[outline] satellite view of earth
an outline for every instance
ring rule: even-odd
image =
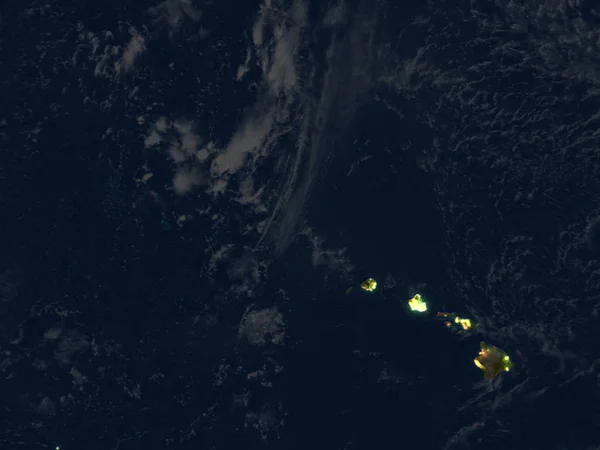
[[[600,450],[600,8],[584,0],[437,1],[349,0],[111,0],[91,2],[26,0],[2,3],[0,19],[0,450],[261,449],[272,450]]]

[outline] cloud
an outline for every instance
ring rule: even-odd
[[[35,412],[41,415],[54,416],[56,413],[56,405],[48,396],[44,396],[41,400],[39,404],[35,408]]]
[[[248,308],[241,321],[239,329],[238,336],[247,340],[251,345],[262,346],[268,343],[272,343],[278,345],[283,345],[286,337],[285,329],[285,325],[282,314],[278,311],[276,307],[272,307],[253,311]]]
[[[85,350],[90,347],[90,344],[85,336],[80,335],[76,332],[74,332],[62,337],[58,344],[57,348],[54,355],[56,360],[64,364],[72,364],[71,358],[81,353]]]
[[[123,70],[127,72],[131,70],[137,57],[146,50],[145,40],[132,26],[129,31],[132,36],[126,47],[121,59],[117,65],[117,72]]]
[[[150,8],[149,12],[154,15],[159,17],[164,20],[171,29],[177,29],[186,18],[195,22],[201,18],[202,14],[200,10],[195,8],[190,0],[167,0],[154,7]]]
[[[54,340],[58,338],[61,334],[62,333],[62,329],[58,328],[51,328],[44,333],[44,338],[50,340]]]
[[[182,168],[175,173],[173,180],[173,188],[175,192],[179,195],[183,195],[188,193],[192,191],[194,187],[201,185],[201,179],[199,175],[196,171],[188,169]]]
[[[264,76],[264,80],[271,94],[276,96],[281,93],[289,93],[296,88],[298,79],[296,63],[297,50],[303,45],[301,37],[302,30],[307,24],[307,6],[300,0],[295,0],[289,13],[284,13],[286,8],[278,1],[265,0],[252,31],[252,40],[259,57]],[[264,38],[268,30],[273,37],[273,46],[264,46]]]
[[[247,154],[255,150],[260,147],[267,137],[273,125],[273,113],[270,111],[262,116],[255,116],[255,111],[247,115],[242,125],[231,139],[225,150],[216,157],[212,164],[212,174],[216,177],[237,172],[243,165]]]
[[[346,254],[346,249],[328,249],[324,248],[324,239],[316,234],[311,228],[306,228],[300,233],[307,238],[311,246],[312,251],[311,256],[311,262],[314,267],[323,266],[346,275],[350,273],[354,268]]]

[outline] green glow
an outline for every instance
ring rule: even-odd
[[[488,344],[484,342],[480,343],[481,350],[474,362],[478,368],[482,370],[486,379],[491,381],[499,374],[502,372],[508,372],[514,365],[504,350]]]
[[[364,281],[360,285],[362,289],[368,292],[372,292],[377,289],[377,284],[376,280],[372,278],[369,278]]]
[[[416,294],[413,298],[409,300],[409,307],[410,307],[412,311],[420,312],[424,312],[427,311],[427,305],[426,303],[419,294]]]
[[[464,330],[468,330],[472,328],[473,326],[473,324],[470,319],[466,318],[462,318],[457,316],[455,319],[455,323],[461,325]]]

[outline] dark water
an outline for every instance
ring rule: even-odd
[[[204,230],[200,221],[178,231],[175,210],[194,210],[197,199],[152,200],[131,181],[141,162],[137,130],[127,130],[130,120],[123,115],[146,114],[145,103],[123,110],[117,98],[111,117],[81,105],[80,93],[61,94],[61,84],[42,93],[32,91],[38,71],[52,74],[52,67],[42,67],[37,59],[36,40],[24,40],[7,53],[5,69],[22,63],[20,89],[3,96],[13,134],[6,144],[0,182],[0,202],[8,220],[1,220],[1,269],[9,268],[21,285],[17,302],[2,304],[1,334],[5,341],[19,339],[24,354],[54,364],[46,371],[33,371],[29,359],[19,361],[0,391],[5,401],[2,418],[24,444],[21,448],[39,448],[59,440],[64,448],[152,448],[217,404],[217,423],[201,422],[196,428],[206,448],[238,448],[249,444],[250,434],[241,429],[245,410],[232,408],[232,395],[247,388],[243,373],[219,389],[213,387],[213,369],[224,361],[247,368],[262,366],[266,355],[238,344],[236,330],[246,305],[223,294],[231,286],[226,272],[218,272],[213,279],[202,279]],[[310,252],[302,238],[276,264],[254,302],[266,306],[277,304],[286,316],[289,341],[283,350],[264,351],[284,366],[281,376],[273,377],[274,389],[253,391],[252,409],[264,402],[282,402],[286,425],[279,443],[270,443],[285,448],[439,449],[450,431],[476,421],[485,413],[475,408],[471,416],[457,419],[456,407],[472,396],[472,385],[481,375],[472,362],[479,349],[477,336],[460,341],[439,323],[409,311],[405,301],[421,285],[433,310],[442,305],[460,306],[445,273],[452,249],[446,248],[444,230],[433,193],[433,181],[417,164],[432,131],[410,116],[401,120],[381,107],[365,106],[332,140],[339,147],[327,178],[311,206],[307,222],[325,237],[325,247],[346,248],[350,260],[357,265],[355,283],[370,275],[381,281],[389,275],[397,282],[370,295],[359,291],[346,295],[347,282],[309,264]],[[217,17],[212,25],[214,41],[222,38],[226,46],[216,48],[197,39],[197,27],[182,27],[177,38],[190,45],[177,45],[166,30],[147,52],[154,59],[145,66],[152,68],[127,81],[140,86],[140,98],[160,101],[165,112],[211,124],[203,132],[225,142],[240,122],[240,105],[253,103],[246,86],[236,91],[232,82],[237,66],[229,62],[245,59],[243,46],[229,36],[249,27],[255,7],[250,1],[235,8],[215,2],[207,7],[207,17]],[[562,386],[552,376],[555,366],[539,375],[555,386],[527,407],[496,418],[521,436],[522,448],[552,448],[558,438],[576,448],[579,442],[593,442],[598,424],[597,385],[585,378],[580,384]],[[55,347],[41,345],[43,333],[54,325],[95,338],[100,354],[89,359],[73,357],[78,368],[93,380],[72,404],[59,414],[44,418],[42,428],[33,430],[30,424],[42,419],[34,412],[39,392],[57,396],[73,389],[71,377],[55,363]],[[54,21],[41,21],[39,32],[71,33],[76,20],[97,33],[120,21],[139,27],[148,18],[142,14],[145,7],[131,1],[117,8],[103,3],[89,4],[81,18],[66,5]],[[201,54],[206,66],[182,65],[177,68],[181,91],[197,83],[204,89],[195,96],[173,95],[173,75],[167,62],[189,61]],[[123,386],[116,381],[125,374],[132,380],[143,380],[141,402],[123,400]],[[157,188],[169,183],[171,170],[158,155],[153,167]],[[486,448],[512,448],[515,440],[500,433],[485,437]],[[33,149],[25,134],[41,117],[50,116]],[[81,78],[101,98],[116,88],[109,83]],[[215,316],[218,324],[210,333],[193,322],[193,315]],[[97,139],[110,126],[121,129],[120,142],[102,143]],[[76,87],[81,77],[92,76],[79,67],[68,79]],[[160,384],[147,381],[152,372],[163,371],[169,376]],[[218,235],[222,242],[243,242],[242,236]],[[367,154],[373,157],[358,165],[349,177],[350,166]],[[591,252],[597,253],[597,239],[590,238]],[[120,349],[109,355],[106,351],[117,341]],[[181,443],[179,448],[197,448],[197,443]]]
[[[364,448],[369,446],[392,448],[405,445],[409,448],[439,448],[445,433],[454,425],[453,409],[470,390],[470,385],[481,376],[471,361],[478,351],[478,339],[460,341],[448,333],[442,323],[409,311],[406,302],[414,286],[425,283],[432,302],[449,302],[444,265],[448,250],[444,247],[443,229],[430,182],[416,164],[421,127],[417,124],[403,123],[378,108],[370,107],[361,111],[354,134],[346,136],[345,143],[348,149],[332,166],[328,180],[313,206],[309,220],[326,238],[325,247],[346,248],[352,261],[358,263],[357,272],[359,278],[371,276],[382,281],[388,273],[397,280],[397,285],[371,294],[356,290],[350,295],[344,295],[345,285],[326,281],[317,274],[296,291],[299,295],[290,315],[290,335],[299,342],[285,354],[288,377],[289,424],[295,439],[318,448]],[[355,169],[351,176],[346,176],[351,164],[367,154],[374,156]],[[411,138],[413,142],[408,150],[402,150]]]

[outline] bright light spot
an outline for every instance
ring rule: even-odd
[[[409,307],[410,307],[412,311],[420,312],[424,312],[427,311],[427,306],[426,302],[422,300],[421,296],[417,293],[413,298],[409,300]]]
[[[366,280],[362,282],[364,283],[361,283],[361,288],[366,291],[371,292],[373,292],[377,287],[377,282],[373,278],[369,278]]]

